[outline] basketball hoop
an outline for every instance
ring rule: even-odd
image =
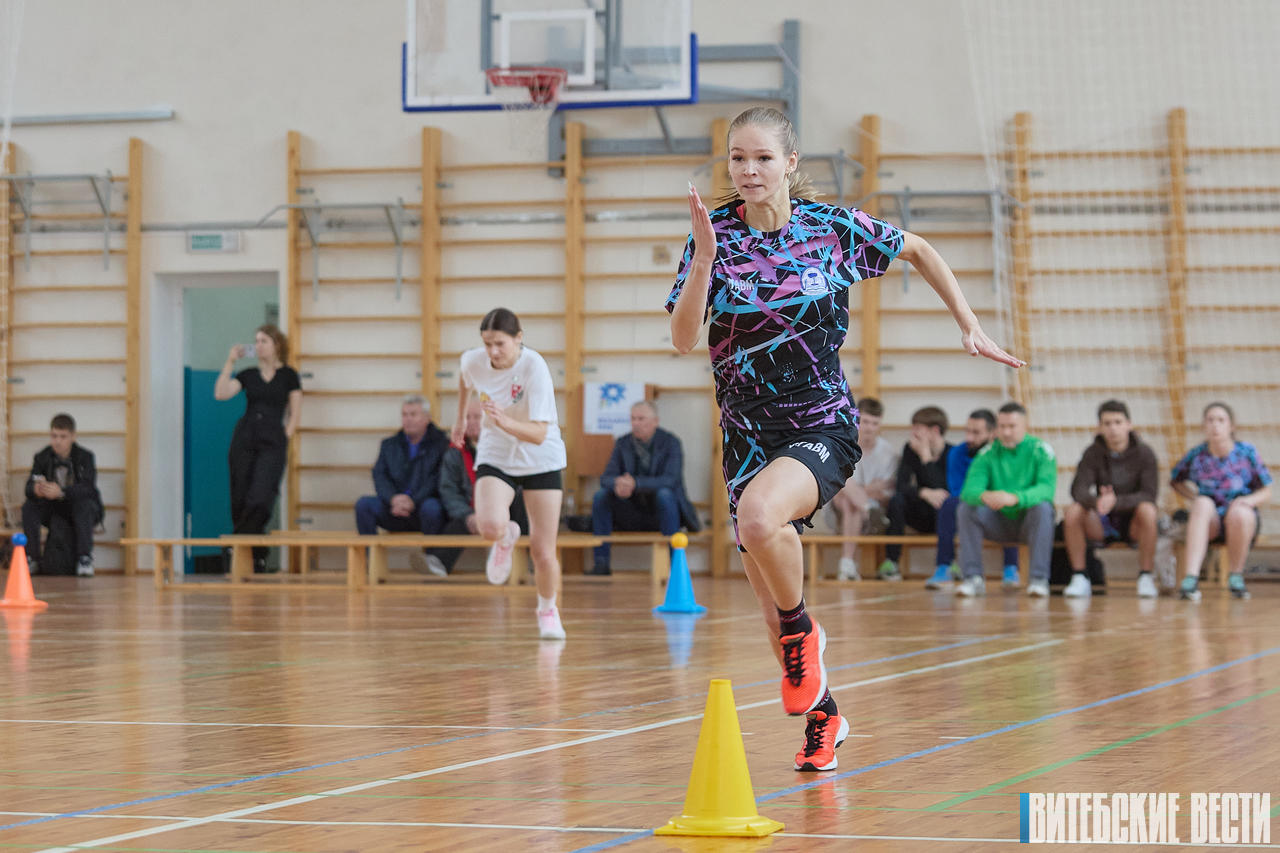
[[[551,117],[558,105],[560,92],[568,77],[568,72],[565,68],[538,66],[489,67],[485,72],[491,92],[507,117],[512,145],[534,154],[540,152]]]

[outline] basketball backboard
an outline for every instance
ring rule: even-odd
[[[696,41],[691,31],[691,0],[407,0],[408,26],[403,60],[402,103],[405,111],[494,110],[503,107],[487,85],[486,69],[516,66],[549,66],[567,69],[568,78],[558,97],[560,109],[690,103],[696,99]]]

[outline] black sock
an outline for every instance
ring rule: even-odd
[[[1086,569],[1073,569],[1072,571],[1074,575],[1086,575],[1087,571]]]
[[[812,629],[812,622],[805,610],[804,600],[802,599],[797,607],[789,611],[778,610],[780,621],[780,636],[786,636],[801,633],[809,633]]]
[[[1150,575],[1151,573],[1150,571],[1146,571],[1140,570],[1138,574],[1139,578],[1140,577],[1144,575]]]
[[[822,701],[813,710],[820,711],[829,716],[836,716],[838,712],[837,704],[828,689]]]

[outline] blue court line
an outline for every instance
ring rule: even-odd
[[[1071,708],[1054,712],[1029,720],[1012,724],[987,732],[910,753],[802,784],[778,790],[757,798],[757,803],[766,802],[844,779],[947,750],[1078,712],[1089,710],[1179,684],[1209,674],[1275,654],[1280,652],[1279,646],[1176,678]],[[653,836],[655,832],[651,829],[638,832],[616,839],[576,849],[571,853],[594,853]]]
[[[701,693],[682,697],[675,697],[619,708],[602,709],[585,714],[530,726],[517,726],[462,735],[431,742],[329,761],[302,767],[249,776],[184,791],[166,793],[138,799],[36,818],[0,826],[0,831],[45,823],[60,819],[86,816],[122,808],[200,794],[255,782],[303,773],[347,763],[394,755],[464,740],[518,731],[525,728],[555,725],[600,715],[626,712],[631,710],[705,696]],[[830,668],[828,672],[893,661],[939,651],[943,651],[998,639],[1008,635],[994,635],[990,637],[979,637],[931,648]],[[749,687],[775,683],[775,678],[741,686]]]

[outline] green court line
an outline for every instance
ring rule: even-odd
[[[972,792],[928,807],[925,811],[944,811],[955,805],[983,796],[994,793],[1010,786],[1129,744],[1185,726],[1221,712],[1239,707],[1256,700],[1280,693],[1280,686],[1278,686],[1172,723],[1090,750],[1060,761],[992,784]]]

